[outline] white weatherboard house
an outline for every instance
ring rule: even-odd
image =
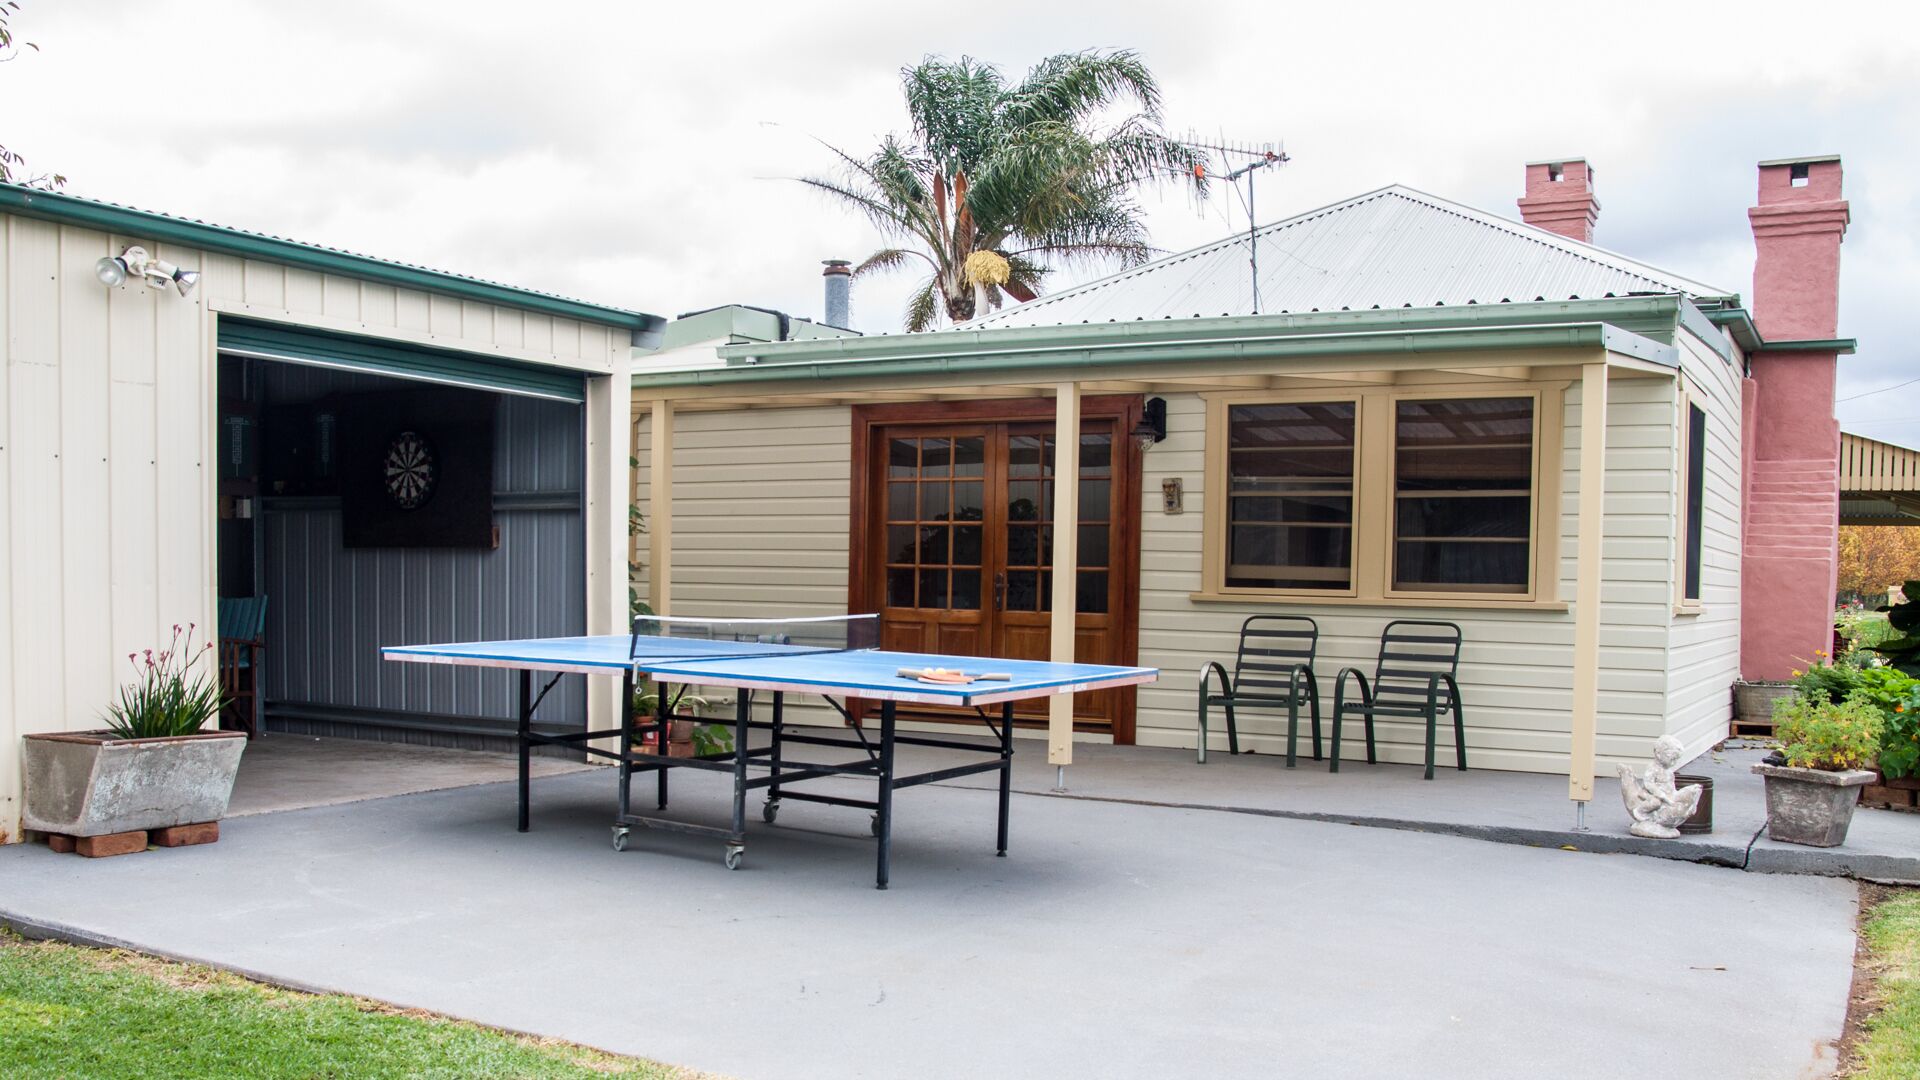
[[[497,739],[511,733],[512,697],[506,675],[404,670],[377,662],[378,644],[620,630],[626,614],[627,369],[632,346],[656,338],[662,319],[426,269],[57,194],[0,184],[0,841],[19,840],[22,733],[96,728],[135,651],[165,645],[174,623],[215,624],[217,596],[265,596],[268,614],[261,705],[266,728],[438,742]],[[385,492],[358,495],[353,440],[405,448],[432,467],[433,506],[459,512],[449,531],[345,536],[342,517],[356,498],[377,527]],[[151,257],[156,275],[107,286],[95,270],[102,259],[139,260],[132,247]],[[585,723],[588,691],[557,690],[553,716],[563,723]],[[593,708],[612,709],[614,696],[595,686]]]
[[[1572,797],[1590,799],[1595,773],[1646,758],[1656,737],[1671,733],[1697,754],[1728,733],[1730,686],[1740,675],[1744,416],[1766,343],[1735,293],[1585,243],[1597,210],[1583,161],[1530,166],[1526,225],[1396,185],[1259,228],[1259,313],[1255,315],[1245,234],[1016,306],[955,329],[917,335],[722,342],[702,364],[657,371],[637,352],[633,388],[638,499],[652,514],[646,585],[656,607],[683,615],[879,612],[890,647],[1159,666],[1158,685],[1084,696],[1048,715],[1050,761],[1069,763],[1074,739],[1194,747],[1197,673],[1208,660],[1231,661],[1243,620],[1266,613],[1308,614],[1320,624],[1320,682],[1330,711],[1334,672],[1349,664],[1371,669],[1384,624],[1396,618],[1448,619],[1465,631],[1461,678],[1471,766],[1569,774]],[[1414,763],[1425,755],[1420,725],[1381,719],[1382,759]],[[1244,711],[1241,747],[1282,753],[1284,716]]]

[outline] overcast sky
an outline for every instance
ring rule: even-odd
[[[1920,378],[1913,314],[1920,303],[1920,34],[1893,21],[1905,5],[1793,4],[1296,4],[1207,0],[942,6],[893,2],[641,4],[235,0],[22,0],[14,32],[42,49],[0,66],[0,142],[69,178],[66,191],[667,315],[734,301],[820,316],[819,259],[864,257],[880,240],[864,222],[787,178],[832,171],[820,139],[858,152],[905,126],[898,71],[928,53],[985,58],[1015,75],[1046,54],[1093,47],[1139,49],[1162,82],[1168,129],[1251,142],[1282,141],[1293,162],[1260,181],[1259,218],[1268,222],[1396,181],[1511,217],[1527,159],[1584,154],[1595,166],[1602,246],[1749,295],[1756,160],[1840,152],[1853,221],[1844,250],[1840,333],[1860,338],[1860,354],[1842,361],[1841,398]],[[1205,207],[1174,193],[1147,197],[1154,244],[1173,252],[1245,227],[1239,203],[1224,189]],[[1920,445],[1920,384],[1840,403],[1838,414],[1870,434]],[[852,319],[864,331],[897,331],[911,277],[858,281]]]

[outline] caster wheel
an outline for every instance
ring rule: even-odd
[[[724,857],[725,868],[731,871],[738,869],[743,859],[744,849],[740,848],[728,847]]]
[[[627,849],[629,836],[629,829],[625,827],[615,827],[612,832],[612,849],[619,852]]]
[[[870,816],[870,835],[876,838],[880,835],[880,818],[877,812]]]
[[[764,821],[770,824],[775,822],[778,815],[780,805],[777,801],[769,800],[763,805],[762,817]]]

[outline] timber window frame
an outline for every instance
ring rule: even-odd
[[[1704,544],[1706,459],[1709,417],[1692,393],[1683,387],[1676,395],[1675,517],[1674,610],[1675,615],[1697,615],[1703,611],[1705,552]]]
[[[1196,600],[1437,607],[1566,609],[1559,597],[1565,390],[1565,381],[1504,381],[1463,384],[1415,384],[1272,391],[1226,391],[1201,394],[1206,407],[1206,452],[1203,482],[1202,589],[1190,596]],[[1497,591],[1481,588],[1394,588],[1397,507],[1395,465],[1397,455],[1396,422],[1401,402],[1529,398],[1532,410],[1531,483],[1527,516],[1527,580],[1523,590]],[[1229,584],[1230,408],[1241,404],[1322,404],[1352,401],[1356,435],[1352,495],[1351,578],[1347,589],[1259,588]]]

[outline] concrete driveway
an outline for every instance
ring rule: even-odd
[[[865,813],[792,803],[753,836],[742,871],[724,871],[715,842],[639,833],[626,854],[609,849],[611,775],[597,770],[539,781],[532,834],[515,834],[510,785],[473,787],[230,820],[219,845],[92,861],[19,844],[0,852],[0,912],[307,986],[337,989],[740,1077],[1420,1077],[1818,1076],[1829,1070],[1849,988],[1856,891],[1849,881],[1751,874],[1653,859],[1572,853],[1448,837],[1209,811],[1016,796],[1011,857],[993,858],[990,793],[932,786],[898,796],[892,890],[874,891]],[[678,812],[717,821],[724,811],[719,778],[676,779]]]

